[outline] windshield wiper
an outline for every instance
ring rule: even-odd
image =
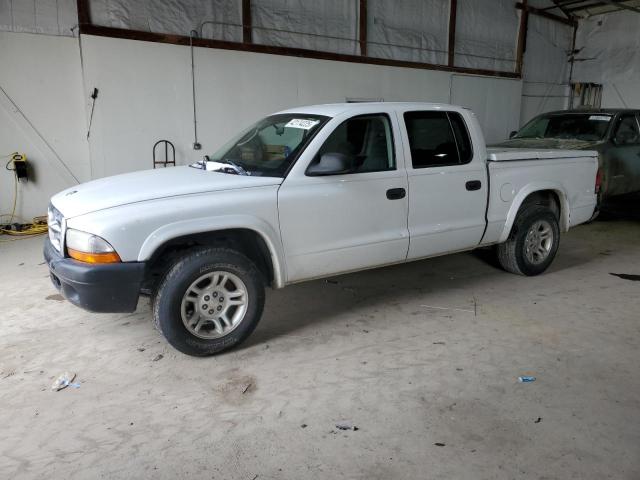
[[[225,163],[232,166],[236,171],[239,175],[249,176],[251,174],[245,168],[240,165],[229,159],[220,160],[220,163]]]
[[[219,160],[211,160],[208,155],[205,155],[203,159],[190,165],[191,167],[209,171],[218,171],[226,173],[246,176],[250,176],[251,172],[247,171],[245,168],[231,160],[227,159]]]

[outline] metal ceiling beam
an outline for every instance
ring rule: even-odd
[[[552,4],[553,3],[557,6],[565,7],[566,6],[581,3],[585,3],[593,0],[552,0]],[[545,9],[556,8],[554,7],[546,7]]]
[[[631,6],[624,3],[624,1],[630,1],[628,0],[599,0],[595,1],[589,0],[575,0],[561,1],[553,0],[555,7],[547,7],[541,10],[550,10],[557,7],[564,11],[570,17],[576,12],[585,12],[592,8],[595,8],[609,6],[617,9],[601,13],[609,13],[625,9],[640,13],[640,7]]]
[[[582,2],[587,4],[575,6],[568,9],[569,12],[574,12],[585,11],[591,8],[594,8],[606,6],[608,4],[604,1],[600,0],[596,1],[594,1],[590,3]]]
[[[567,2],[561,3],[560,3],[556,0],[552,0],[553,6],[548,7],[539,9],[542,11],[548,11],[550,10],[559,9],[567,18],[571,18],[571,15],[566,11],[564,7],[566,3]],[[568,3],[571,3],[582,2],[586,0],[573,0],[573,1]]]
[[[603,3],[614,6],[618,7],[618,8],[636,12],[636,13],[640,13],[640,8],[628,5],[627,5],[621,1],[607,0],[601,0],[603,1]]]
[[[559,0],[553,0],[553,2],[556,6],[561,7],[565,7],[577,4],[593,2],[595,0],[569,0],[565,1]],[[550,8],[552,7],[548,7],[546,8]]]
[[[536,15],[567,25],[572,26],[572,27],[576,25],[576,21],[571,18],[565,18],[534,7],[529,6],[521,2],[516,2],[516,8],[527,12],[527,13]]]

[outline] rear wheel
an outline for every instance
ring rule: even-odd
[[[530,205],[519,212],[511,232],[507,241],[497,246],[497,254],[499,262],[503,269],[512,273],[530,276],[537,275],[545,271],[554,259],[559,246],[560,234],[557,217],[549,208],[538,205]]]
[[[215,354],[239,344],[251,334],[260,319],[264,304],[264,285],[260,272],[250,260],[239,252],[225,248],[197,249],[178,259],[164,278],[155,297],[153,306],[154,322],[170,344],[183,353],[198,356]]]

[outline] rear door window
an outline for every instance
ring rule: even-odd
[[[413,112],[405,112],[404,117],[410,147],[412,163],[414,169],[465,164],[471,161],[473,155],[471,141],[464,121],[458,113],[454,112],[426,111],[417,111]]]

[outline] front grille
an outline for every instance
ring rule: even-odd
[[[61,253],[62,247],[62,229],[63,217],[61,213],[54,207],[50,203],[48,210],[48,230],[49,238],[52,244],[57,251]]]

